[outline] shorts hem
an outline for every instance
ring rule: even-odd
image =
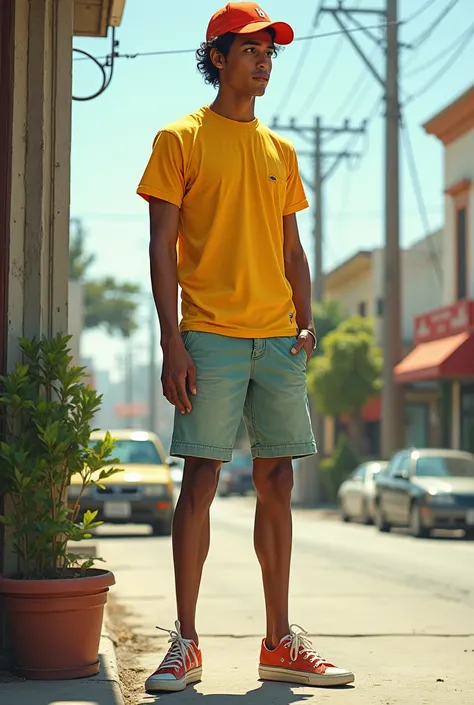
[[[194,457],[211,460],[219,460],[223,462],[229,462],[232,458],[233,449],[185,442],[177,440],[172,440],[170,451],[171,456],[186,458],[187,457]]]
[[[312,441],[307,443],[284,444],[272,445],[260,445],[252,446],[251,450],[253,458],[268,458],[285,457],[300,458],[310,456],[317,453],[316,443]]]

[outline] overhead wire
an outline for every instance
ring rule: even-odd
[[[411,42],[414,49],[419,48],[434,32],[440,25],[442,21],[446,18],[449,13],[459,2],[459,0],[450,0],[446,6],[443,10],[436,18],[429,27],[416,38]]]
[[[397,22],[387,23],[350,28],[346,30],[335,30],[328,32],[298,37],[294,38],[294,43],[307,40],[319,39],[349,33],[359,32],[370,29],[381,29],[391,25],[401,25],[400,21]],[[138,57],[160,56],[195,53],[196,48],[181,48],[179,49],[160,50],[145,52],[123,53],[116,53],[115,59],[134,59]],[[85,57],[79,57],[73,61],[85,61]],[[107,55],[95,58],[99,59],[106,59]]]
[[[448,60],[438,72],[433,76],[430,79],[426,84],[407,97],[404,104],[409,104],[423,95],[434,86],[439,79],[452,68],[452,67],[461,56],[472,41],[474,37],[474,25],[469,30],[464,39],[459,45],[457,51],[452,53],[452,54]]]
[[[401,117],[400,121],[402,141],[406,156],[406,161],[410,175],[417,203],[418,210],[422,225],[430,252],[430,258],[433,264],[438,281],[442,284],[442,266],[439,253],[438,253],[430,236],[432,234],[428,216],[428,213],[419,176],[409,133],[406,122]]]
[[[459,43],[463,41],[470,33],[474,32],[474,22],[466,29],[447,47],[438,51],[436,56],[434,56],[428,61],[419,65],[410,71],[405,73],[405,77],[413,76],[422,73],[426,70],[433,67],[434,64],[438,63],[459,46]]]
[[[88,52],[84,50],[74,47],[72,51],[81,54],[85,60],[91,60],[100,69],[102,76],[102,86],[95,92],[88,96],[78,96],[72,95],[72,100],[83,102],[95,99],[104,93],[106,89],[110,86],[114,73],[115,60],[118,56],[117,50],[118,42],[115,38],[115,27],[112,28],[111,52],[104,57],[101,57],[106,60],[104,64],[100,63],[100,60]],[[109,68],[109,75],[107,76],[106,68]]]
[[[427,0],[423,5],[410,15],[402,20],[405,25],[418,17],[422,14],[436,2],[438,0]]]

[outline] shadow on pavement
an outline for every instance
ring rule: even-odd
[[[207,700],[210,705],[212,700],[217,705],[238,705],[245,697],[247,705],[260,705],[264,703],[268,705],[289,705],[306,701],[316,696],[317,691],[326,690],[320,688],[314,689],[314,693],[308,694],[293,692],[293,687],[300,687],[282,683],[276,683],[262,682],[260,686],[243,694],[218,693],[206,694],[196,691],[194,687],[190,686],[180,693],[180,703],[196,703],[200,702],[204,705],[203,701]],[[140,701],[141,705],[163,702],[175,693],[164,693],[162,694],[148,694],[144,699]],[[354,686],[331,687],[331,690],[353,690]]]

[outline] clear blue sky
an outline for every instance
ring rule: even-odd
[[[193,53],[117,60],[111,87],[96,100],[73,103],[72,191],[71,216],[82,218],[88,234],[88,247],[96,254],[95,275],[114,274],[118,279],[141,282],[144,292],[149,292],[147,206],[135,193],[155,133],[167,123],[213,100],[214,90],[205,85],[196,71]],[[294,116],[303,124],[311,124],[318,113],[326,124],[339,124],[347,117],[356,125],[369,115],[381,90],[344,36],[332,36],[295,43],[281,52],[276,61],[269,90],[257,106],[257,115],[268,125],[278,111],[282,123]],[[449,60],[451,45],[455,54],[456,41],[474,20],[472,0],[459,0],[429,38],[417,50],[401,49],[401,97],[415,96],[403,111],[409,128],[431,227],[436,228],[443,223],[442,149],[437,140],[424,134],[421,124],[465,90],[474,80],[474,40],[470,43],[455,64],[436,82],[432,80]],[[341,163],[325,187],[324,269],[330,269],[359,249],[379,246],[383,243],[384,133],[381,108],[369,125],[367,137],[356,139],[351,146],[365,154],[357,163]],[[182,48],[195,48],[202,41],[209,18],[219,5],[215,0],[167,4],[158,0],[126,0],[124,19],[117,33],[122,54]],[[261,4],[273,18],[291,22],[297,36],[337,31],[337,25],[331,15],[323,14],[315,31],[311,27],[318,2],[306,0],[273,0]],[[404,247],[424,235],[402,147],[401,243]],[[123,345],[97,332],[84,335],[83,353],[93,356],[98,367],[115,368]],[[400,41],[407,43],[415,41],[453,0],[432,0],[430,8],[400,28]],[[74,94],[91,94],[99,87],[99,72],[90,61],[74,61]],[[109,52],[110,39],[75,39],[75,46],[101,57]],[[299,217],[301,234],[308,256],[312,258],[312,215],[309,210]],[[353,35],[383,73],[382,52],[360,32]],[[399,0],[400,19],[410,18],[427,0]],[[383,0],[348,0],[347,6],[384,7]],[[145,308],[143,310],[143,329],[137,337],[137,347],[145,343],[148,334]],[[301,155],[300,164],[302,172],[311,178],[312,162]],[[365,25],[377,25],[381,19],[368,15],[357,16]],[[297,137],[287,134],[302,152],[309,147]],[[346,146],[347,136],[332,141],[334,149]],[[430,88],[421,96],[416,95],[430,83]],[[373,29],[373,33],[381,37],[382,30]],[[326,0],[326,6],[337,4]]]

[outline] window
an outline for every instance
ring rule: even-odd
[[[367,471],[367,466],[365,465],[360,465],[352,474],[352,479],[356,480],[359,479],[363,481],[365,479]]]
[[[456,215],[456,273],[457,289],[456,294],[458,300],[466,299],[468,294],[467,289],[468,284],[467,279],[467,255],[466,208],[462,207],[457,210]]]
[[[417,460],[415,474],[419,477],[459,477],[474,478],[474,461],[468,457],[458,456],[433,456],[420,456]]]
[[[377,316],[383,316],[384,310],[383,302],[383,298],[379,297],[377,300],[376,305],[376,312]]]
[[[361,317],[366,317],[367,315],[367,305],[366,301],[360,301],[358,305],[358,312]]]
[[[151,440],[140,441],[129,439],[121,439],[116,441],[115,447],[112,453],[112,457],[117,458],[119,464],[151,464],[156,465],[164,463],[164,459],[160,457],[155,445]],[[96,445],[97,441],[91,439],[90,444],[92,448]]]

